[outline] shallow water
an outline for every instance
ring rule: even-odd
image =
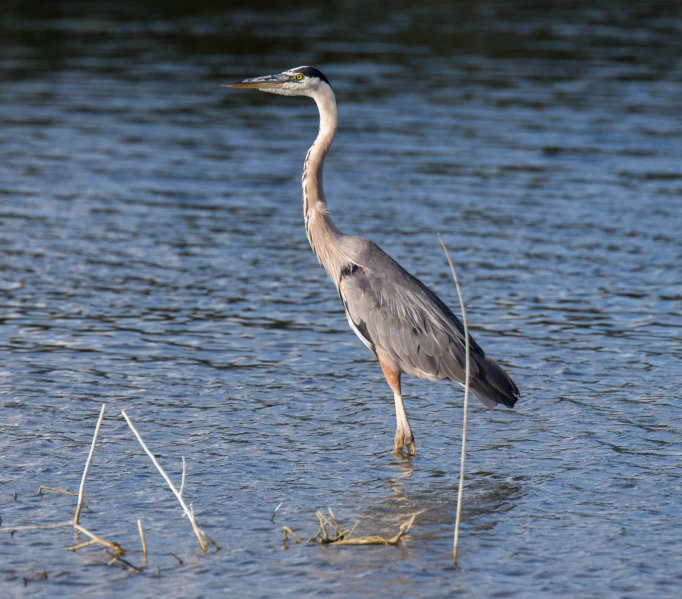
[[[3,596],[44,597],[330,596],[489,597],[676,597],[682,584],[681,429],[681,284],[682,16],[674,3],[554,5],[479,2],[469,7],[402,3],[361,8],[351,1],[328,9],[224,9],[212,4],[78,5],[45,8],[29,2],[0,8],[0,319],[0,517],[0,586]],[[458,301],[435,233],[442,232],[458,266],[473,334],[486,351],[505,365],[523,393],[515,411],[471,406],[467,477],[458,569],[450,561],[459,459],[462,392],[456,385],[404,380],[404,391],[419,450],[411,462],[392,456],[393,401],[376,362],[349,330],[336,292],[307,246],[302,220],[299,180],[303,157],[317,130],[317,112],[310,101],[219,88],[222,81],[280,71],[300,64],[316,64],[331,80],[339,101],[341,128],[324,173],[330,207],[340,229],[370,237],[455,307]],[[106,566],[98,549],[65,552],[73,537],[69,529],[8,533],[12,526],[68,521],[76,501],[57,494],[35,495],[39,484],[77,490],[102,402],[109,405],[86,488],[90,503],[80,519],[87,528],[138,551],[136,520],[143,519],[150,549],[149,565],[141,576]],[[315,510],[329,506],[360,534],[394,534],[406,514],[426,509],[401,547],[342,548],[293,545],[283,551],[280,527],[286,523],[306,539],[316,530]],[[188,460],[186,497],[221,550],[197,558],[196,541],[178,505],[119,415],[125,408],[173,478],[179,481],[183,454]]]

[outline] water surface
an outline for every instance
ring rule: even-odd
[[[35,496],[39,484],[77,490],[101,402],[109,405],[86,489],[91,501],[81,517],[85,527],[138,551],[136,519],[144,519],[151,555],[141,576],[106,566],[99,550],[65,551],[74,536],[69,530],[4,533],[0,547],[2,596],[43,597],[331,596],[488,597],[676,597],[682,584],[680,406],[682,285],[680,281],[682,21],[675,3],[554,5],[479,2],[471,5],[343,3],[324,9],[226,9],[211,3],[86,4],[51,6],[13,2],[0,10],[0,394],[0,512],[2,528],[68,520],[76,503],[70,496]],[[317,130],[317,113],[311,101],[219,88],[223,81],[280,71],[304,63],[320,67],[333,83],[340,109],[341,128],[324,173],[330,208],[341,230],[370,237],[454,307],[458,301],[435,233],[442,232],[457,264],[475,337],[512,375],[523,393],[515,411],[472,405],[459,567],[450,562],[459,458],[462,391],[452,384],[404,380],[405,399],[417,440],[417,457],[408,462],[391,455],[394,427],[393,400],[375,360],[349,330],[337,295],[308,247],[302,221],[299,177],[303,158]],[[286,523],[306,539],[316,531],[315,510],[330,506],[344,524],[359,521],[358,534],[394,534],[406,514],[425,509],[401,548],[282,547],[280,527]],[[193,502],[199,522],[224,548],[197,558],[196,542],[180,508],[119,415],[125,408],[173,478],[179,481],[183,454],[189,461],[186,498]]]

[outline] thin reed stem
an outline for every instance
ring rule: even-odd
[[[147,560],[147,546],[143,528],[142,522],[141,518],[140,520],[139,518],[137,522],[140,536],[143,552],[143,559],[145,563]]]
[[[149,449],[132,423],[124,410],[122,410],[122,414],[141,445],[167,483],[174,494],[180,503],[184,511],[191,523],[195,534],[199,541],[202,552],[206,550],[208,546],[204,538],[204,534],[198,527],[195,521],[193,513],[187,506],[183,498],[159,463],[156,458]]]
[[[93,456],[97,438],[103,418],[106,406],[106,404],[102,404],[100,414],[97,423],[91,446],[88,458],[84,470],[79,490],[77,507],[75,513],[73,523],[75,527],[79,522],[79,517],[82,505],[85,482],[90,464]]]
[[[459,529],[461,517],[461,511],[463,496],[464,477],[466,454],[467,419],[468,411],[468,401],[470,381],[470,345],[468,328],[465,305],[463,299],[455,268],[447,248],[439,233],[438,237],[449,263],[458,294],[462,315],[465,338],[465,387],[461,455],[460,472],[455,526],[453,548],[453,563],[456,565],[459,539]]]
[[[186,478],[186,460],[184,456],[182,456],[182,461],[183,467],[182,474],[180,491],[179,492],[181,497],[184,491]]]

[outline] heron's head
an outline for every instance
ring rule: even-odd
[[[326,77],[317,69],[307,66],[302,66],[277,74],[231,82],[223,85],[224,87],[241,88],[251,88],[270,93],[292,96],[312,96],[323,86],[331,87]]]

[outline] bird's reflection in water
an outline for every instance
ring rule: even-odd
[[[423,472],[414,460],[397,456],[385,466],[390,471],[384,480],[387,491],[386,500],[370,510],[375,513],[368,518],[378,522],[387,519],[396,520],[416,512],[421,512],[410,534],[413,538],[433,539],[452,535],[457,505],[457,477],[445,480],[441,471]],[[489,530],[495,527],[517,504],[525,494],[523,477],[516,477],[480,470],[466,474],[462,511],[464,526],[480,530]]]
[[[395,459],[387,465],[394,476],[389,476],[386,480],[386,485],[393,494],[392,500],[401,503],[407,502],[409,499],[406,488],[405,481],[411,478],[416,467],[412,456],[405,456],[401,454],[395,453]]]
[[[509,511],[513,510],[525,493],[521,480],[511,479],[507,476],[486,472],[473,472],[467,474],[463,496],[462,515],[462,523],[464,527],[472,527],[476,530],[490,530],[498,525]],[[418,532],[423,532],[425,539],[439,537],[446,533],[451,536],[454,524],[457,505],[457,483],[449,483],[446,487],[439,488],[435,485],[428,489],[410,494],[410,509],[418,507],[427,510],[419,519],[420,527]]]

